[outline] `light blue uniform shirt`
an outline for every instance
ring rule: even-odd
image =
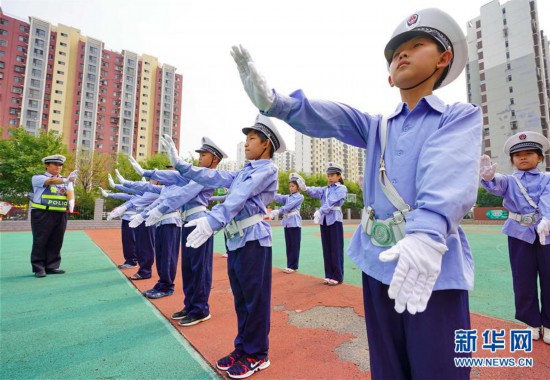
[[[281,216],[283,216],[281,223],[284,227],[302,227],[302,219],[299,213],[302,202],[303,204],[304,196],[297,192],[292,194],[286,195],[276,194],[274,200],[278,203],[283,203],[283,206],[278,209]],[[298,211],[298,214],[287,217],[284,215],[294,211]]]
[[[135,196],[130,194],[124,193],[111,193],[107,196],[112,199],[128,201],[133,197]],[[133,208],[128,208],[121,217],[121,220],[124,220],[129,221],[134,214],[135,216],[135,208],[131,207]]]
[[[460,103],[446,105],[433,94],[420,100],[411,112],[405,103],[400,103],[394,113],[388,117],[388,134],[385,161],[389,178],[401,196],[414,210],[407,215],[406,233],[424,232],[447,245],[448,250],[443,257],[441,273],[433,289],[472,289],[474,277],[471,250],[459,223],[473,205],[477,196],[482,125],[481,110],[475,105]],[[366,149],[365,176],[363,193],[365,206],[371,206],[379,219],[390,218],[396,209],[384,195],[378,181],[381,147],[378,133],[381,116],[361,112],[344,104],[328,101],[307,99],[300,89],[289,96],[277,95],[274,104],[267,114],[283,120],[299,131],[309,136],[325,138],[333,137],[351,145]],[[391,282],[397,261],[384,263],[379,260],[379,253],[385,249],[372,244],[370,237],[359,227],[352,238],[347,253],[363,272],[387,285]]]
[[[485,189],[492,194],[503,197],[503,206],[509,211],[520,214],[527,214],[534,213],[535,209],[529,204],[512,176],[497,173],[492,181],[481,180],[481,183]],[[550,220],[550,173],[541,172],[537,168],[529,171],[514,171],[513,176],[517,177],[525,188],[528,194],[538,207],[538,212],[541,218],[544,217]],[[503,228],[503,233],[510,236],[532,244],[538,236],[536,230],[538,223],[531,226],[524,226],[512,219],[507,219]],[[550,245],[550,239],[547,239],[545,245]]]
[[[155,201],[160,195],[159,193],[149,192],[145,192],[141,195],[137,195],[120,206],[126,207],[129,209],[132,207],[139,213],[149,205]]]
[[[184,186],[188,184],[189,180],[176,171],[172,170],[145,170],[142,177],[149,178],[155,180],[164,185],[173,185]]]
[[[208,221],[213,231],[218,231],[233,219],[239,221],[258,214],[266,215],[266,205],[272,202],[278,186],[277,168],[269,158],[247,162],[243,169],[237,172],[231,172],[195,167],[188,163],[181,162],[175,168],[184,176],[209,188],[225,187],[229,189],[225,201],[216,205],[207,214]],[[271,228],[268,222],[262,221],[250,227],[245,229],[242,237],[238,234],[227,240],[228,250],[233,251],[244,246],[249,241],[258,241],[261,246],[268,247],[272,246]]]
[[[326,225],[331,225],[337,222],[343,222],[342,210],[331,210],[331,207],[338,207],[343,204],[347,195],[347,187],[338,182],[329,186],[319,187],[307,187],[306,193],[310,196],[321,199],[321,206],[319,210],[321,214],[320,225],[326,220]]]
[[[39,174],[33,175],[31,180],[33,188],[33,195],[32,200],[34,203],[41,204],[41,197],[43,193],[46,189],[45,181],[48,179],[53,177],[52,173],[46,172],[43,174]],[[70,182],[66,184],[54,185],[49,185],[49,186],[61,188],[65,188],[65,190],[74,190],[73,184],[74,183]],[[60,176],[57,178],[65,178]]]

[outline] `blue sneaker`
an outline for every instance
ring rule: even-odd
[[[240,358],[243,354],[236,352],[238,351],[233,351],[228,355],[220,359],[216,362],[216,367],[221,370],[225,371],[232,367]]]
[[[227,371],[228,376],[232,378],[239,379],[246,378],[252,375],[256,372],[267,368],[270,366],[270,362],[267,356],[262,359],[256,359],[255,357],[246,355],[242,357],[231,366]]]

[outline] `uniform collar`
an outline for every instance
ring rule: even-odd
[[[270,159],[261,159],[257,160],[252,160],[248,161],[247,165],[249,165],[253,168],[259,167],[270,163],[273,161]]]
[[[538,175],[542,172],[537,168],[527,171],[517,170],[516,169],[513,173],[517,178],[522,179],[526,174],[527,173],[534,175]]]
[[[444,102],[436,96],[432,94],[427,96],[420,99],[416,107],[417,108],[420,106],[425,105],[440,113],[444,112],[446,106]],[[406,103],[400,102],[397,106],[395,111],[387,118],[390,119],[398,115],[403,112],[404,108],[406,107]]]

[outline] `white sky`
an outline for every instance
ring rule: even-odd
[[[229,53],[231,46],[240,43],[247,47],[270,85],[282,93],[289,93],[301,87],[310,98],[321,98],[342,102],[371,113],[391,113],[400,100],[398,91],[389,87],[383,49],[392,32],[400,21],[421,8],[437,7],[452,15],[465,31],[467,22],[480,14],[479,8],[488,0],[418,0],[414,1],[392,0],[373,1],[365,0],[60,0],[0,0],[3,11],[10,16],[26,20],[32,15],[56,25],[60,23],[80,29],[81,34],[103,40],[106,49],[117,51],[127,50],[155,56],[163,63],[174,65],[183,77],[183,89],[181,155],[198,148],[202,135],[210,136],[232,159],[236,159],[237,142],[244,140],[241,129],[252,124],[257,112],[244,91],[234,62]],[[465,79],[463,73],[455,82],[435,93],[447,102],[466,101]],[[550,0],[538,0],[539,20],[542,29],[550,27]],[[289,149],[294,149],[294,130],[283,123],[277,123]]]

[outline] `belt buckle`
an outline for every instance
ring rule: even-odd
[[[395,244],[395,238],[391,226],[385,223],[378,221],[379,220],[374,220],[370,236],[374,240],[381,246],[391,246]]]
[[[520,224],[525,226],[529,226],[534,224],[536,221],[537,220],[535,215],[522,215],[521,218]]]
[[[236,223],[233,219],[226,225],[225,230],[225,234],[228,239],[230,239],[232,238],[239,233],[239,231]]]

